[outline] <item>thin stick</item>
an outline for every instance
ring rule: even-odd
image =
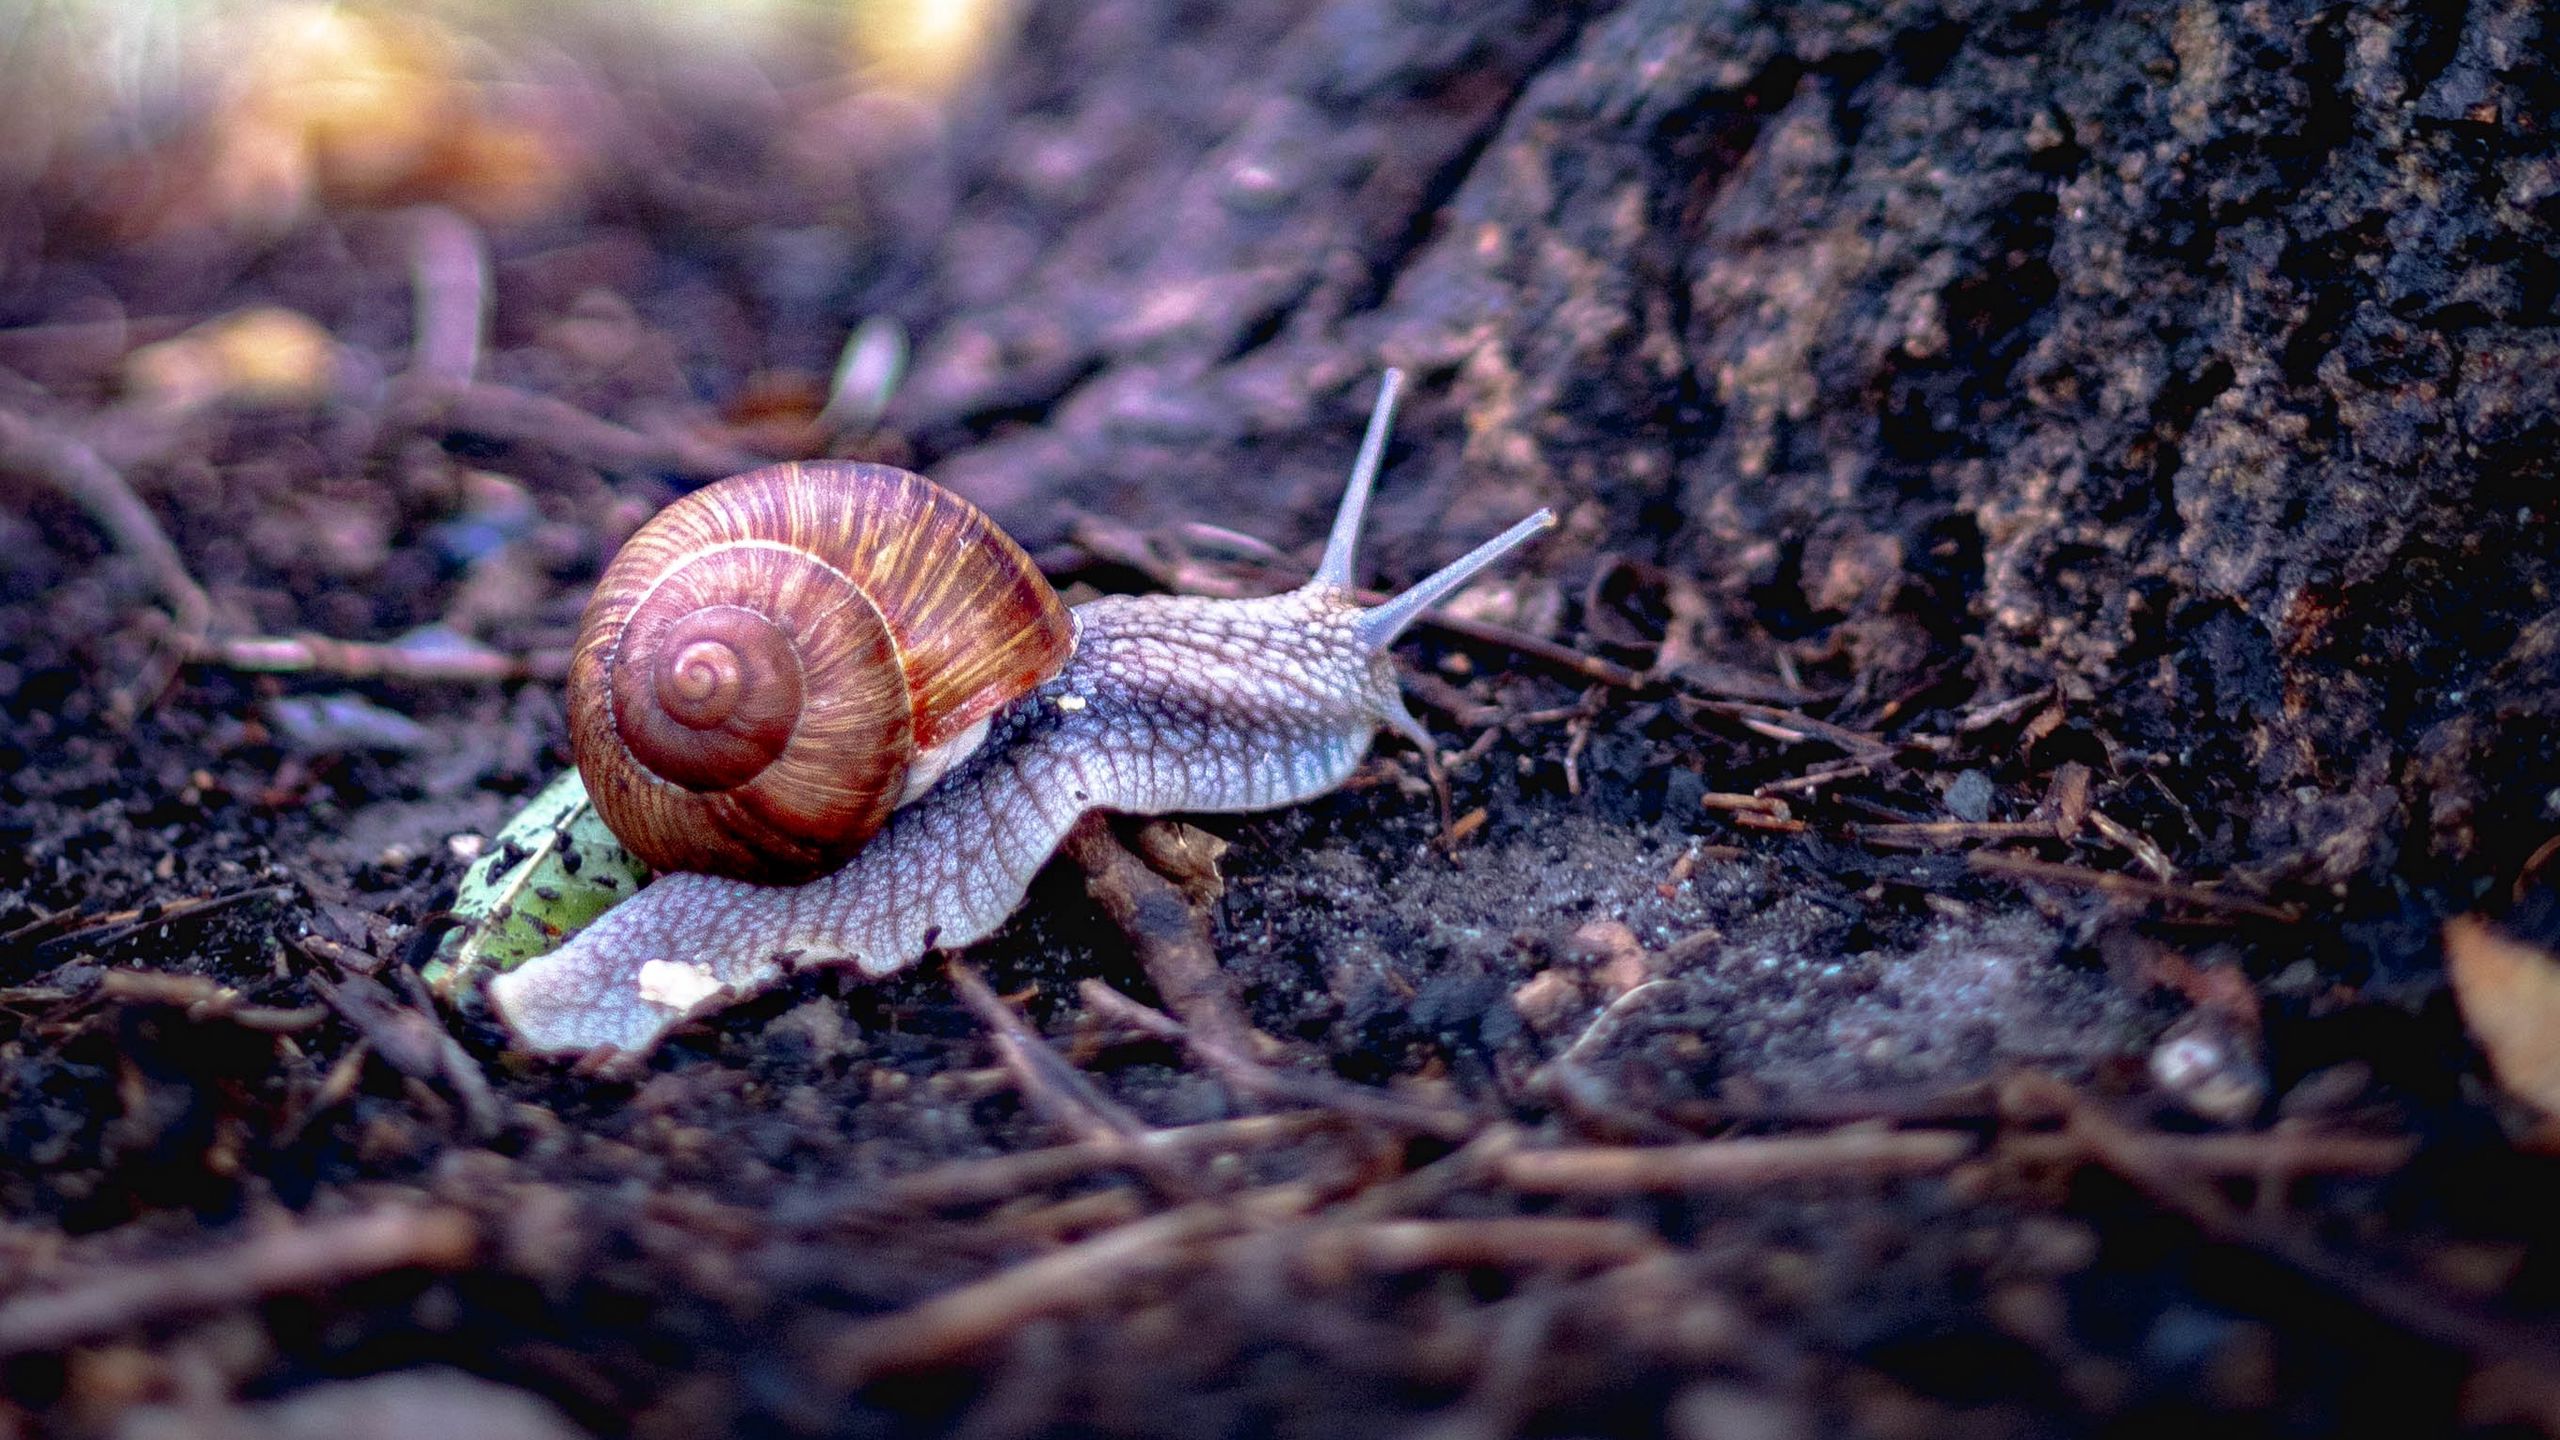
[[[314,635],[202,637],[190,648],[187,659],[250,673],[319,674],[356,679],[387,678],[432,683],[498,683],[532,679],[556,680],[567,674],[567,651],[538,652],[526,657],[475,647],[428,650],[394,644],[342,641]]]
[[[1296,1111],[1145,1131],[1126,1141],[1118,1137],[1083,1141],[983,1159],[950,1162],[889,1181],[876,1193],[879,1203],[901,1209],[943,1209],[994,1202],[1130,1163],[1132,1147],[1169,1159],[1254,1148],[1294,1138],[1338,1122],[1323,1111]],[[870,1208],[868,1195],[848,1206],[831,1207],[831,1211]]]
[[[1948,1131],[1900,1131],[1846,1128],[1814,1136],[1743,1137],[1664,1147],[1580,1147],[1521,1151],[1502,1157],[1497,1168],[1502,1179],[1515,1189],[1548,1194],[1613,1196],[1639,1193],[1750,1189],[1798,1181],[1842,1179],[1873,1180],[1943,1173],[1975,1154],[1978,1147],[1970,1136]]]
[[[566,671],[566,654],[514,657],[486,650],[431,651],[310,636],[211,636],[212,602],[150,511],[118,471],[87,444],[41,427],[22,415],[0,409],[0,468],[18,469],[54,485],[92,515],[118,547],[143,562],[173,614],[173,658],[260,673],[322,673],[350,678],[393,678],[432,682],[487,682],[557,678]],[[169,671],[158,670],[120,692],[119,701],[128,708],[166,683]]]
[[[2414,1157],[2419,1145],[2414,1137],[2303,1132],[2281,1130],[2218,1134],[2185,1134],[2124,1130],[2113,1157],[2142,1165],[2149,1173],[2236,1178],[2289,1178],[2319,1174],[2371,1176],[2394,1174]],[[2087,1137],[2068,1132],[2005,1136],[1997,1152],[2003,1157],[2051,1164],[2090,1156]]]
[[[1810,767],[1797,775],[1759,785],[1752,794],[1771,798],[1798,789],[1809,793],[1833,782],[1861,777],[1871,774],[1885,762],[1883,757],[1868,755],[1824,762]]]
[[[414,333],[411,368],[413,373],[450,385],[467,385],[475,378],[482,352],[490,305],[490,263],[486,245],[477,227],[458,213],[441,206],[421,206],[410,213],[413,226],[411,267],[414,299]]]
[[[2123,1124],[2083,1097],[2067,1093],[2067,1135],[2082,1143],[2093,1158],[2156,1202],[2186,1218],[2212,1239],[2254,1250],[2396,1326],[2433,1343],[2468,1352],[2477,1362],[2508,1362],[2517,1378],[2528,1380],[2546,1410],[2560,1403],[2560,1350],[2546,1331],[2429,1292],[2404,1279],[2371,1273],[2325,1250],[2306,1230],[2279,1232],[2238,1212],[2215,1191],[2190,1175],[2159,1169],[2151,1136]]]
[[[413,971],[398,969],[405,996],[367,975],[349,975],[335,984],[315,974],[307,977],[324,1001],[359,1031],[388,1064],[403,1074],[423,1082],[441,1081],[462,1103],[473,1139],[487,1139],[503,1129],[505,1114],[478,1063],[448,1031]]]
[[[15,469],[52,484],[82,507],[107,532],[118,548],[140,560],[169,606],[174,624],[174,652],[159,651],[139,675],[111,695],[113,712],[128,717],[147,706],[173,679],[179,660],[207,634],[214,614],[211,598],[193,576],[162,527],[120,472],[86,443],[44,427],[15,412],[0,409],[0,468]]]
[[[1137,1281],[1179,1265],[1199,1242],[1305,1212],[1318,1198],[1314,1188],[1293,1183],[1258,1192],[1233,1202],[1203,1202],[1133,1222],[943,1294],[896,1314],[855,1325],[824,1348],[816,1373],[848,1390],[880,1375],[927,1366],[963,1355],[1041,1318],[1108,1306]]]
[[[295,1115],[278,1132],[272,1144],[273,1151],[283,1152],[295,1145],[316,1122],[352,1094],[362,1075],[365,1060],[371,1053],[369,1041],[359,1038],[332,1066]]]
[[[2061,838],[2054,820],[2039,820],[2008,822],[1950,820],[1859,824],[1845,827],[1846,836],[1859,842],[1890,847],[1930,847],[1980,841],[2038,840],[2055,841]]]
[[[975,967],[954,955],[946,960],[946,969],[961,1000],[991,1033],[999,1059],[1014,1078],[1019,1091],[1036,1112],[1084,1142],[1114,1143],[1128,1149],[1144,1133],[1145,1127],[1066,1060],[992,991]]]
[[[1704,710],[1733,718],[1758,735],[1791,742],[1817,741],[1832,744],[1857,756],[1889,758],[1895,747],[1879,736],[1850,729],[1782,707],[1757,703],[1712,699],[1697,701]]]
[[[0,408],[0,465],[51,483],[75,501],[105,529],[119,548],[142,561],[170,606],[182,638],[199,637],[210,624],[213,608],[209,596],[192,576],[162,527],[121,474],[85,443],[39,425],[22,415]]]
[[[1097,1013],[1132,1025],[1149,1034],[1182,1044],[1243,1093],[1262,1100],[1314,1106],[1343,1117],[1449,1139],[1459,1139],[1479,1132],[1482,1122],[1460,1111],[1411,1102],[1394,1095],[1320,1075],[1277,1070],[1249,1056],[1203,1041],[1181,1021],[1141,1004],[1097,980],[1087,979],[1079,985],[1079,993]]]
[[[477,1240],[473,1222],[459,1211],[392,1204],[358,1216],[299,1224],[172,1260],[111,1266],[74,1279],[67,1288],[47,1293],[20,1295],[0,1305],[0,1356],[52,1350],[283,1293],[323,1290],[374,1275],[406,1269],[457,1271],[472,1263]]]
[[[239,993],[206,977],[153,971],[111,970],[101,977],[98,995],[108,1002],[182,1009],[190,1021],[226,1020],[245,1029],[282,1034],[310,1029],[325,1020],[330,1012],[327,1006],[318,1005],[289,1009],[244,1004]]]
[[[2160,847],[2146,836],[2118,822],[2101,810],[2091,807],[2087,812],[2088,821],[2105,837],[2130,853],[2162,884],[2176,884],[2175,868]]]
[[[1193,1043],[1231,1056],[1250,1056],[1255,1034],[1232,998],[1209,936],[1206,915],[1176,887],[1118,841],[1103,816],[1087,815],[1067,836],[1062,849],[1086,876],[1088,892],[1121,930],[1169,1009],[1180,1019]]]
[[[1654,682],[1641,672],[1514,627],[1472,618],[1436,613],[1423,616],[1418,626],[1493,648],[1504,649],[1575,676],[1620,689],[1641,689]],[[1356,593],[1362,604],[1378,604],[1387,598],[1384,592],[1363,590]]]
[[[1339,1082],[1276,1070],[1254,1057],[1265,1040],[1238,1008],[1211,942],[1208,913],[1118,840],[1103,817],[1094,814],[1077,823],[1061,849],[1086,875],[1088,892],[1120,928],[1176,1020],[1155,1017],[1169,1037],[1179,1037],[1194,1055],[1247,1096],[1323,1106],[1424,1133],[1466,1135],[1479,1128],[1472,1119]],[[1122,1015],[1144,1025],[1152,1012],[1134,1002],[1124,1002]],[[1108,988],[1088,984],[1086,994]]]
[[[1338,1283],[1354,1274],[1392,1274],[1456,1268],[1585,1269],[1615,1265],[1664,1251],[1664,1242],[1653,1230],[1624,1221],[1573,1217],[1502,1217],[1452,1220],[1404,1219],[1333,1226],[1315,1230],[1296,1258],[1303,1273],[1317,1283]]]
[[[2273,905],[2191,885],[2173,885],[2113,872],[2038,860],[1991,851],[1981,851],[1967,856],[1970,869],[2014,879],[2064,885],[2122,897],[2187,904],[2202,908],[2252,916],[2289,924],[2301,921],[2301,912],[2293,907]]]
[[[678,434],[656,435],[606,420],[557,397],[484,382],[458,385],[412,376],[403,379],[397,409],[409,425],[423,429],[470,432],[504,440],[541,445],[606,470],[671,473],[709,480],[758,466],[762,458],[722,443]]]
[[[209,896],[191,897],[170,902],[148,913],[142,910],[122,911],[98,917],[86,926],[46,939],[35,946],[38,963],[53,963],[70,954],[96,951],[162,926],[185,923],[244,904],[265,900],[289,902],[299,893],[294,886],[267,884]]]

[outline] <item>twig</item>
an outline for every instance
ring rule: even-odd
[[[1845,827],[1847,837],[1864,843],[1892,847],[1930,847],[1979,841],[2038,840],[2054,841],[2061,838],[2054,821],[2050,820],[1968,822],[1959,820],[1859,824]]]
[[[210,624],[213,606],[208,595],[194,578],[155,517],[122,476],[85,443],[39,425],[20,414],[0,408],[0,465],[26,473],[56,486],[96,519],[119,547],[143,562],[169,605],[182,637],[200,636]]]
[[[38,936],[81,918],[81,907],[77,904],[39,913],[27,921],[5,932],[0,932],[0,945],[20,944],[35,940]]]
[[[2084,1146],[2095,1160],[2156,1202],[2187,1219],[2211,1239],[2261,1254],[2391,1324],[2433,1343],[2466,1352],[2482,1363],[2505,1362],[2531,1385],[2545,1413],[2560,1413],[2560,1349],[2545,1329],[2521,1324],[2430,1292],[2404,1279],[2371,1273],[2324,1249],[2306,1230],[2279,1230],[2239,1212],[2193,1175],[2161,1168],[2155,1137],[2123,1124],[2083,1097],[2064,1090],[2058,1097],[2066,1112],[2065,1134]]]
[[[503,1129],[505,1114],[478,1063],[444,1027],[414,971],[396,970],[408,992],[405,1000],[378,981],[359,973],[333,983],[315,974],[308,978],[324,1000],[363,1035],[393,1068],[416,1080],[442,1082],[463,1104],[472,1138],[487,1139]]]
[[[1946,1172],[1973,1154],[1978,1147],[1972,1137],[1951,1131],[1898,1131],[1852,1127],[1809,1137],[1743,1137],[1664,1147],[1579,1147],[1520,1151],[1503,1157],[1497,1169],[1503,1181],[1518,1190],[1550,1194],[1615,1196],[1635,1193],[1746,1189],[1805,1180],[1895,1178]]]
[[[2554,835],[2536,848],[2520,867],[2510,889],[2510,901],[2521,904],[2533,884],[2537,882],[2555,857],[2560,857],[2560,835]]]
[[[1587,749],[1593,730],[1592,717],[1585,716],[1567,722],[1568,740],[1562,763],[1564,770],[1568,796],[1579,797],[1582,793],[1579,765],[1581,757]]]
[[[1650,1113],[1623,1104],[1613,1086],[1583,1064],[1585,1053],[1596,1050],[1623,1025],[1626,1016],[1652,1002],[1669,989],[1670,981],[1655,978],[1634,986],[1602,1008],[1567,1047],[1530,1074],[1522,1087],[1529,1095],[1556,1103],[1592,1128],[1616,1138],[1683,1139],[1683,1133]]]
[[[74,1280],[68,1289],[20,1296],[0,1304],[0,1356],[54,1350],[133,1329],[285,1293],[321,1290],[374,1275],[405,1269],[455,1271],[471,1263],[477,1240],[473,1222],[459,1211],[392,1204],[358,1216],[297,1224],[228,1246],[168,1260],[111,1266]]]
[[[344,641],[308,634],[291,636],[204,637],[191,646],[187,659],[247,672],[289,674],[316,673],[351,679],[387,678],[432,683],[493,683],[526,680],[558,680],[568,672],[567,651],[539,651],[522,657],[475,646],[432,649],[403,645]]]
[[[900,1209],[942,1209],[989,1203],[1131,1163],[1132,1149],[1171,1160],[1187,1160],[1202,1154],[1253,1149],[1305,1135],[1338,1121],[1324,1111],[1298,1111],[1142,1131],[1133,1137],[1089,1140],[983,1159],[950,1162],[895,1179],[850,1204],[819,1207],[820,1218],[879,1205]]]
[[[191,922],[240,905],[262,900],[289,902],[298,894],[292,885],[264,884],[215,895],[185,898],[160,905],[102,915],[85,926],[38,942],[34,954],[39,964],[51,964],[72,953],[92,953],[162,926]]]
[[[2014,718],[2052,698],[2051,690],[2038,690],[2003,701],[1991,703],[1965,712],[1958,717],[1955,728],[1959,734],[1969,734]]]
[[[317,1121],[352,1094],[361,1077],[365,1060],[370,1054],[370,1042],[360,1037],[331,1067],[297,1112],[277,1133],[271,1146],[278,1153],[292,1149]]]
[[[2064,885],[2121,897],[2186,904],[2201,908],[2258,917],[2289,924],[2298,923],[2302,917],[2298,908],[2264,903],[2192,885],[2167,884],[2138,877],[1983,850],[1967,856],[1969,866],[1976,871],[2020,880]]]
[[[655,435],[609,421],[556,397],[485,382],[458,385],[413,375],[399,382],[396,411],[407,425],[422,429],[469,432],[515,442],[539,444],[610,471],[664,472],[707,480],[758,466],[762,458],[716,441],[677,434]]]
[[[1081,820],[1064,840],[1063,851],[1085,874],[1088,892],[1121,930],[1169,1009],[1183,1022],[1189,1041],[1208,1052],[1248,1058],[1254,1045],[1254,1031],[1233,1000],[1210,939],[1207,917],[1180,890],[1119,842],[1104,817],[1096,813]]]
[[[1133,1154],[1145,1127],[1059,1054],[992,991],[975,967],[954,955],[946,960],[946,971],[961,1000],[991,1032],[999,1058],[1034,1111],[1084,1142],[1115,1143]]]
[[[214,613],[211,598],[195,578],[155,517],[118,470],[84,442],[41,426],[24,415],[0,408],[0,467],[21,471],[51,484],[81,506],[108,534],[118,548],[140,560],[169,606],[174,626],[174,655],[183,657],[208,633]],[[129,717],[162,691],[175,673],[176,659],[157,659],[137,678],[113,694],[114,710]]]
[[[1197,1203],[1122,1226],[945,1293],[896,1314],[857,1324],[828,1343],[817,1362],[817,1372],[839,1388],[850,1389],[880,1375],[935,1364],[985,1345],[1037,1319],[1109,1305],[1136,1282],[1179,1265],[1198,1243],[1305,1212],[1319,1198],[1312,1187],[1293,1183],[1268,1189],[1231,1201]]]
[[[1355,1274],[1381,1275],[1456,1268],[1585,1269],[1619,1264],[1663,1251],[1665,1244],[1653,1230],[1624,1221],[1570,1217],[1503,1217],[1449,1220],[1410,1219],[1377,1221],[1317,1228],[1295,1257],[1302,1273],[1315,1284],[1337,1284]]]
[[[1444,614],[1429,614],[1420,622],[1423,626],[1460,639],[1498,649],[1504,649],[1557,670],[1617,689],[1641,689],[1651,683],[1643,673],[1517,628],[1478,619]],[[1359,590],[1358,595],[1364,604],[1377,604],[1391,598],[1387,591]]]
[[[172,612],[173,631],[167,652],[174,661],[216,664],[245,671],[277,673],[317,672],[352,678],[388,677],[431,682],[478,682],[557,678],[566,673],[566,654],[520,658],[480,649],[433,650],[333,640],[317,636],[212,636],[213,604],[151,512],[117,470],[87,444],[39,426],[22,415],[0,409],[0,467],[21,470],[56,486],[91,515],[120,549],[142,561]],[[167,684],[170,667],[157,667],[118,693],[119,704],[128,710]]]
[[[1175,1019],[1161,1016],[1093,981],[1081,987],[1089,1002],[1107,1005],[1122,1018],[1179,1041],[1243,1095],[1322,1106],[1384,1124],[1457,1138],[1480,1128],[1474,1120],[1456,1112],[1412,1104],[1367,1088],[1277,1070],[1255,1057],[1268,1039],[1252,1028],[1234,1000],[1211,943],[1208,912],[1117,840],[1104,816],[1087,815],[1067,836],[1061,849],[1086,875],[1088,892],[1120,928]]]
[[[1132,1025],[1149,1034],[1183,1044],[1245,1094],[1261,1100],[1316,1106],[1344,1117],[1453,1140],[1477,1133],[1481,1122],[1463,1112],[1409,1101],[1397,1096],[1324,1076],[1277,1070],[1250,1057],[1202,1041],[1180,1021],[1129,998],[1098,980],[1088,979],[1079,984],[1079,994],[1097,1014]]]
[[[2087,820],[2103,836],[2128,852],[2152,874],[2153,878],[2164,885],[2177,883],[2174,867],[2160,847],[2146,836],[2118,822],[2101,810],[2092,807],[2087,810]]]
[[[1891,757],[1895,747],[1879,736],[1857,731],[1789,709],[1772,705],[1716,699],[1700,699],[1693,702],[1704,710],[1732,718],[1758,735],[1790,742],[1816,741],[1831,744],[1855,755],[1882,760]]]
[[[106,1001],[184,1009],[189,1021],[226,1020],[242,1028],[269,1033],[290,1033],[310,1029],[325,1020],[329,1012],[326,1006],[309,1006],[292,1009],[246,1005],[237,991],[201,976],[132,970],[112,970],[101,978],[98,995]]]
[[[2240,1133],[2178,1134],[2120,1128],[2110,1139],[2115,1149],[2100,1158],[2140,1165],[2145,1173],[2194,1177],[2287,1178],[2316,1174],[2375,1176],[2396,1173],[2415,1155],[2419,1145],[2414,1137],[2323,1133],[2280,1130]],[[2054,1133],[2005,1136],[1999,1144],[1998,1155],[2039,1164],[2054,1164],[2093,1156],[2088,1137],[2075,1129]]]
[[[1698,802],[1702,808],[1730,813],[1735,823],[1744,827],[1784,833],[1800,833],[1808,828],[1805,822],[1793,818],[1789,806],[1782,800],[1770,796],[1729,792],[1709,792],[1700,796]]]
[[[478,371],[490,306],[490,265],[486,244],[473,222],[446,207],[429,205],[411,210],[414,331],[411,372],[446,385],[468,385]]]
[[[1810,767],[1797,775],[1759,785],[1752,793],[1757,796],[1770,797],[1797,790],[1810,792],[1837,781],[1861,777],[1872,773],[1886,761],[1884,757],[1868,755],[1824,762]]]

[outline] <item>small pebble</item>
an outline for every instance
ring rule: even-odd
[[[1944,802],[1949,812],[1957,819],[1971,823],[1980,823],[1989,820],[1996,791],[1993,782],[1979,770],[1967,769],[1954,778],[1946,790]]]

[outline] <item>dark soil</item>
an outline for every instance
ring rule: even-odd
[[[349,1433],[355,1417],[459,1433],[1864,1435],[2560,1431],[2560,1182],[2547,1123],[2497,1089],[2445,990],[2443,922],[2483,911],[2533,943],[2560,941],[2545,847],[2560,823],[2560,74],[2540,7],[1733,5],[1304,6],[1048,5],[937,135],[799,74],[583,36],[577,167],[558,204],[477,224],[493,258],[485,388],[561,402],[535,424],[410,383],[421,198],[334,194],[290,226],[207,228],[179,164],[75,145],[0,177],[0,1434]],[[1206,542],[1203,521],[1313,555],[1384,365],[1413,373],[1365,562],[1379,584],[1407,581],[1539,504],[1567,522],[1466,603],[1474,616],[1643,673],[1616,687],[1543,653],[1428,629],[1404,649],[1452,779],[1453,848],[1417,755],[1390,742],[1342,792],[1287,812],[1200,822],[1228,841],[1212,939],[1275,1068],[1399,1102],[1257,1102],[1175,1043],[1117,1020],[1082,981],[1157,1000],[1130,942],[1061,865],[971,962],[1162,1148],[1099,1156],[1041,1106],[936,965],[875,984],[816,974],[689,1027],[640,1065],[575,1068],[526,1058],[473,1006],[437,1008],[412,980],[471,850],[568,761],[556,674],[588,584],[638,518],[730,460],[837,452],[915,465],[985,504],[1072,591],[1286,582]],[[325,395],[173,407],[136,396],[129,351],[253,303],[299,310],[344,348]],[[439,624],[509,678],[253,673],[216,643],[256,634],[389,642]],[[60,486],[61,447],[88,447],[139,494],[214,607],[192,660],[151,565]],[[915,338],[914,363],[878,423],[824,430],[812,418],[849,329],[879,316]]]

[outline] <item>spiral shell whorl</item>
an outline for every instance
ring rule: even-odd
[[[706,871],[773,883],[809,878],[841,863],[887,820],[918,750],[942,743],[1057,671],[1072,646],[1073,622],[1025,554],[971,506],[907,472],[860,463],[771,467],[727,479],[676,502],[641,528],[607,569],[584,620],[570,680],[572,746],[598,812],[633,851],[658,869]]]

